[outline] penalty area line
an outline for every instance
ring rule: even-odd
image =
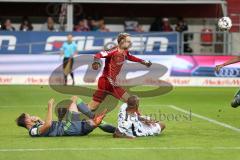
[[[234,131],[239,132],[240,132],[240,129],[236,127],[230,125],[216,120],[205,116],[202,116],[202,115],[191,112],[191,115],[194,117],[204,120],[217,125],[221,126],[225,128],[227,128]],[[189,114],[190,112],[186,110],[181,108],[174,105],[150,105],[153,106],[161,106],[165,107],[164,106],[175,110],[186,114]]]

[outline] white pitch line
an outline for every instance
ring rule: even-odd
[[[128,148],[130,147],[124,148],[125,147],[110,148],[106,148],[108,147],[103,148],[99,147],[101,148],[31,148],[13,149],[0,149],[0,153],[3,152],[34,152],[51,151],[129,151],[146,150],[240,150],[240,147],[214,147],[210,148],[204,147],[138,147],[132,148],[134,147]]]
[[[218,121],[214,119],[212,119],[208,117],[204,116],[191,112],[191,115],[200,119],[205,120],[211,123],[216,124],[221,126],[232,130],[238,132],[240,132],[240,129],[225,123]],[[165,106],[181,112],[187,114],[189,114],[189,111],[185,110],[174,105],[159,105],[161,106]],[[156,106],[158,105],[153,105]]]
[[[5,106],[7,105],[1,106],[0,104],[0,109],[2,108],[6,109],[5,108],[13,109],[11,108],[35,108],[33,107],[42,108],[44,107],[47,108],[47,107],[46,103],[45,105],[15,105]]]

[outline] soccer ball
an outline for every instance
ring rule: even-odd
[[[219,19],[218,24],[219,29],[225,31],[230,30],[230,29],[232,26],[232,22],[230,18],[228,17],[223,17]]]

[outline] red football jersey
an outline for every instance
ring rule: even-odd
[[[125,61],[125,60],[129,60],[135,62],[142,62],[143,60],[134,56],[130,54],[128,50],[122,51],[124,52],[119,52],[117,47],[112,49],[107,51],[102,51],[96,54],[95,54],[94,58],[100,59],[101,58],[106,58],[105,63],[105,65],[102,76],[104,76],[110,78],[115,81]]]

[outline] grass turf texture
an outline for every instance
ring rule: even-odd
[[[32,138],[28,136],[28,132],[25,129],[17,127],[14,120],[20,113],[25,112],[38,115],[44,119],[46,112],[47,102],[50,97],[54,97],[58,101],[71,96],[57,93],[46,86],[0,86],[0,124],[1,128],[0,135],[0,159],[23,159],[27,160],[58,159],[104,159],[108,158],[129,160],[127,159],[158,159],[162,158],[166,160],[171,159],[182,159],[186,160],[195,159],[240,159],[240,136],[239,132],[212,123],[192,116],[191,119],[169,120],[165,120],[167,128],[160,136],[139,138],[133,140],[125,139],[113,139],[111,135],[103,132],[99,129],[97,129],[87,136],[83,137],[62,137]],[[173,105],[178,107],[230,125],[240,129],[240,108],[235,109],[230,107],[230,102],[238,88],[173,88],[173,91],[165,95],[157,97],[141,99],[141,109],[143,114],[163,113],[166,115],[183,115],[183,113],[163,105]],[[116,124],[118,108],[108,114],[104,121]],[[45,149],[43,150],[12,150],[14,149]],[[147,87],[137,87],[141,90],[148,89]],[[88,102],[91,99],[87,98]]]

